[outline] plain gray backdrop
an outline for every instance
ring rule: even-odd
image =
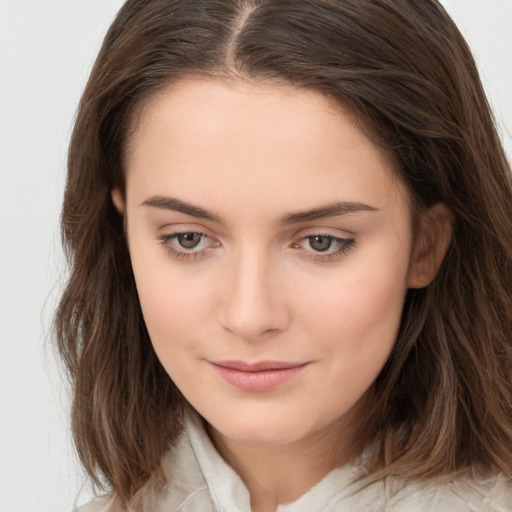
[[[89,499],[90,493],[78,466],[70,441],[66,387],[51,349],[50,338],[51,318],[65,272],[58,231],[59,212],[65,177],[66,150],[77,103],[102,38],[123,0],[0,0],[0,512],[71,512],[75,502],[82,503]],[[465,35],[476,56],[485,87],[495,111],[509,159],[512,151],[512,0],[443,0],[445,5]]]

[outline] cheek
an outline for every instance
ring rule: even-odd
[[[130,248],[132,265],[143,315],[152,343],[164,366],[167,359],[184,344],[193,347],[197,340],[201,339],[201,331],[206,328],[206,319],[210,318],[211,304],[211,297],[205,292],[208,288],[207,284],[198,277],[197,273],[188,275],[186,266],[181,267],[170,261],[162,249],[147,248],[143,246],[134,246]]]
[[[187,286],[183,289],[183,283],[179,283],[173,280],[162,279],[153,279],[145,273],[137,281],[137,287],[144,319],[153,344],[156,350],[171,350],[184,341],[193,346],[195,340],[201,338],[201,332],[204,328],[205,321],[209,316],[209,309],[206,298],[206,294],[201,294]]]
[[[359,259],[356,264],[340,269],[339,275],[332,278],[330,282],[319,288],[302,303],[303,318],[307,319],[307,330],[343,369],[344,374],[349,373],[357,378],[358,372],[362,369],[378,374],[394,345],[399,329],[407,287],[408,252],[402,251],[390,252],[388,257],[372,260]]]
[[[389,358],[397,337],[403,305],[404,292],[386,284],[378,287],[358,286],[369,283],[365,280],[357,282],[357,292],[325,297],[324,309],[320,301],[311,313],[308,338],[315,340],[322,360],[329,363],[322,365],[322,378],[311,387],[311,399],[318,403],[319,408],[328,412],[334,418],[343,416],[361,400],[377,378]]]

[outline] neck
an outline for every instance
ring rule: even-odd
[[[223,458],[239,475],[248,489],[251,499],[251,508],[253,512],[275,512],[278,504],[294,502],[319,482],[332,470],[343,465],[361,452],[361,446],[352,446],[348,436],[340,435],[340,426],[336,425],[310,436],[288,444],[276,445],[257,445],[228,439],[212,427],[209,428],[210,437]]]

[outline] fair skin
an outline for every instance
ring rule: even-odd
[[[195,409],[209,422],[211,439],[225,460],[239,473],[249,491],[254,512],[275,511],[278,504],[294,501],[334,468],[348,462],[361,448],[347,443],[355,428],[358,407],[363,407],[365,395],[386,362],[395,342],[407,288],[426,286],[434,276],[449,239],[449,217],[444,208],[430,211],[420,221],[422,248],[413,248],[408,194],[380,150],[372,144],[345,113],[318,93],[270,84],[211,81],[190,78],[154,97],[142,112],[126,161],[126,194],[113,190],[113,201],[125,217],[131,259],[145,321],[156,352],[166,371]],[[436,224],[436,237],[428,232]]]

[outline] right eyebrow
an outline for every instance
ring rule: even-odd
[[[377,208],[363,203],[340,201],[321,206],[308,210],[289,213],[282,218],[280,224],[283,225],[289,225],[294,224],[343,215],[365,211],[373,212],[378,210]]]
[[[144,201],[140,206],[145,206],[174,211],[201,219],[207,220],[221,224],[224,224],[220,216],[215,213],[198,206],[186,202],[176,198],[156,195],[149,198]]]

